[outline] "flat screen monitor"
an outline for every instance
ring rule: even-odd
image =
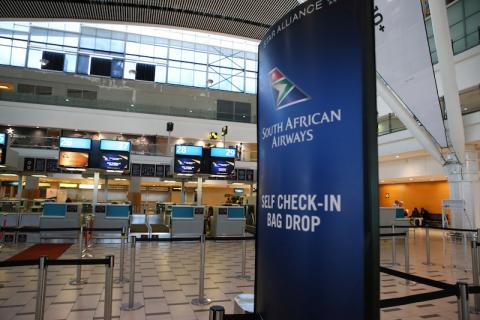
[[[234,191],[236,193],[243,193],[244,192],[243,188],[235,188]]]
[[[0,146],[1,146],[5,145],[6,141],[6,134],[4,133],[0,133]]]
[[[180,145],[176,145],[175,148],[175,155],[188,156],[194,156],[201,157],[203,153],[203,148],[200,146],[190,146]]]
[[[211,165],[211,169],[210,173],[216,175],[229,175],[234,169],[235,163],[233,160],[217,159],[212,159]]]
[[[211,157],[226,158],[230,158],[234,159],[236,156],[236,149],[230,148],[212,148],[211,147],[210,152]]]
[[[188,174],[194,174],[199,172],[201,167],[201,161],[202,160],[189,157],[175,157],[175,161],[174,170],[175,173]]]
[[[82,152],[64,151],[60,151],[59,156],[58,165],[62,167],[79,168],[84,168],[88,167],[88,162],[89,156],[88,152]]]
[[[78,138],[64,137],[60,137],[60,142],[59,146],[60,148],[75,149],[90,150],[91,148],[91,139],[85,138]]]
[[[102,169],[109,170],[123,170],[128,169],[129,161],[129,156],[124,154],[106,153],[107,154],[102,154],[101,159],[100,166]]]
[[[106,140],[101,140],[100,143],[100,150],[105,151],[113,151],[126,152],[130,152],[131,147],[131,143],[130,141],[126,141]]]

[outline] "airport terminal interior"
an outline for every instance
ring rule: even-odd
[[[355,3],[349,0],[213,1],[102,1],[27,1],[3,0],[0,6],[0,319],[157,319],[161,320],[226,319],[281,320],[272,309],[301,314],[301,301],[311,304],[331,291],[323,282],[315,283],[315,292],[292,291],[285,301],[268,298],[266,286],[290,288],[289,277],[294,274],[313,279],[319,278],[294,266],[319,254],[309,239],[329,228],[336,233],[324,245],[333,247],[348,240],[353,229],[363,226],[331,225],[323,210],[358,210],[373,226],[364,236],[372,238],[362,263],[336,266],[345,279],[359,270],[370,275],[339,286],[345,291],[361,284],[368,288],[357,301],[378,311],[377,315],[340,316],[318,313],[288,319],[368,320],[421,319],[480,319],[480,261],[477,246],[480,227],[480,0],[361,0],[372,5],[370,28],[375,39],[376,77],[369,86],[376,91],[376,145],[363,151],[374,156],[371,174],[358,179],[376,179],[363,184],[365,198],[373,194],[373,205],[364,210],[363,200],[350,203],[347,196],[325,195],[325,203],[315,204],[306,188],[356,188],[357,176],[335,183],[336,170],[313,173],[323,162],[295,149],[305,144],[326,154],[338,147],[355,163],[357,149],[353,136],[345,140],[331,136],[329,145],[317,145],[315,134],[340,120],[340,112],[314,114],[310,119],[287,118],[306,131],[274,149],[282,132],[280,112],[295,112],[315,99],[312,84],[299,78],[286,66],[272,69],[264,51],[286,37],[307,19]],[[273,239],[282,242],[278,269],[264,269],[273,252],[260,251]],[[310,211],[302,216],[269,214],[277,200],[278,209],[301,210],[308,205]],[[264,96],[276,103],[275,120],[266,117]],[[334,301],[348,310],[352,300],[341,295]],[[337,255],[359,256],[364,253],[353,247]],[[337,277],[336,270],[321,268],[324,277]],[[348,96],[348,88],[330,88],[340,96]],[[301,184],[309,169],[316,180]],[[349,121],[347,107],[343,107],[341,121]],[[276,158],[291,156],[287,166]]]

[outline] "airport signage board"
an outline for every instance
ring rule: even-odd
[[[100,150],[105,151],[111,151],[126,152],[130,152],[131,147],[131,143],[130,141],[126,141],[106,140],[101,140],[100,143]]]
[[[210,173],[214,175],[230,175],[234,169],[235,165],[235,164],[234,160],[222,159],[213,159],[212,158],[211,163]]]
[[[7,143],[7,135],[4,133],[0,133],[0,164],[2,165],[6,163],[6,159]]]
[[[4,133],[0,133],[0,146],[2,146],[6,144],[6,134]]]
[[[83,138],[60,137],[60,141],[59,146],[62,149],[75,149],[90,150],[91,148],[91,139]]]
[[[377,140],[373,13],[372,0],[317,0],[303,3],[288,13],[270,28],[259,46],[258,115],[259,162],[258,177],[258,217],[257,221],[255,313],[262,320],[320,319],[379,320],[378,219]],[[238,180],[246,179],[246,172],[238,171]]]
[[[174,164],[174,171],[175,173],[186,174],[192,174],[199,173],[201,168],[201,159],[190,157],[175,157]]]
[[[230,148],[211,148],[210,151],[210,155],[211,157],[220,158],[231,158],[235,159],[236,153],[236,149]]]
[[[190,146],[180,145],[176,145],[175,148],[175,155],[190,156],[196,156],[201,157],[203,153],[203,148],[200,146]]]
[[[129,163],[129,155],[127,154],[111,153],[104,153],[101,157],[100,167],[103,169],[108,170],[117,170],[122,171],[128,169]]]
[[[81,152],[67,151],[61,150],[59,154],[58,166],[62,167],[75,168],[84,168],[88,167],[89,152]]]

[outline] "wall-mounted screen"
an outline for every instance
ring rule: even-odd
[[[174,171],[175,173],[190,174],[194,174],[200,172],[201,164],[201,160],[188,157],[177,157],[175,158]]]
[[[235,164],[234,161],[231,161],[223,159],[212,159],[211,166],[211,171],[210,169],[211,174],[218,175],[229,175],[234,169]]]
[[[58,165],[62,167],[81,168],[86,168],[88,165],[89,153],[85,152],[60,151],[59,156]]]
[[[234,191],[236,193],[243,193],[244,191],[244,189],[242,188],[235,188]]]
[[[130,152],[131,145],[131,141],[126,141],[106,140],[101,140],[100,143],[100,150],[105,151],[113,151],[126,152]]]
[[[0,133],[0,145],[5,145],[6,141],[6,134],[4,133]]]
[[[75,149],[90,150],[91,148],[91,139],[83,138],[60,137],[60,142],[59,147],[62,148]]]
[[[129,156],[127,155],[118,154],[110,153],[106,153],[101,156],[101,159],[100,166],[102,169],[111,170],[123,170],[128,169],[129,161]]]
[[[176,145],[175,148],[175,155],[194,156],[196,156],[201,157],[203,153],[203,148],[200,146],[190,146],[180,145]]]
[[[233,158],[233,160],[236,156],[236,149],[230,148],[211,148],[210,151],[211,158],[212,157],[229,158]]]

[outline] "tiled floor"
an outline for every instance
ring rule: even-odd
[[[123,285],[114,284],[113,301],[113,317],[123,319],[145,319],[174,320],[208,319],[209,306],[199,307],[193,305],[189,302],[198,295],[199,259],[199,243],[137,243],[137,252],[135,288],[135,301],[144,304],[144,308],[128,312],[120,310],[120,305],[128,301],[128,283]],[[69,280],[75,276],[75,267],[60,267],[50,266],[48,272],[48,281],[46,299],[45,319],[102,319],[104,302],[104,266],[87,266],[82,269],[83,278],[88,279],[88,284],[73,286],[68,284]],[[228,314],[233,312],[232,297],[244,292],[252,293],[254,289],[254,282],[234,278],[240,273],[241,251],[241,242],[209,242],[207,244],[205,292],[207,297],[212,299],[214,304],[225,306]],[[431,232],[432,267],[424,265],[425,257],[425,239],[422,231],[417,231],[415,239],[412,232],[410,238],[410,260],[412,273],[434,279],[453,283],[460,281],[471,283],[471,272],[464,270],[464,250],[462,245],[446,241],[444,250],[441,232]],[[19,267],[0,269],[0,283],[4,285],[0,290],[0,319],[34,319],[37,272],[37,268]],[[381,310],[382,320],[399,319],[458,319],[456,297]],[[420,284],[405,286],[404,280],[381,274],[381,297],[384,299],[437,290]],[[96,258],[101,258],[109,254],[119,255],[119,245],[104,245],[96,245],[93,252]],[[389,241],[382,241],[381,248],[382,265],[391,266],[391,246]],[[247,261],[247,273],[252,275],[254,264],[254,243],[248,240]],[[397,269],[404,270],[403,240],[397,239]],[[19,245],[5,248],[0,251],[0,261],[26,248]],[[77,247],[73,245],[61,258],[75,258]],[[117,259],[114,277],[118,278],[118,261]],[[467,263],[470,259],[470,250],[467,246]],[[471,319],[480,319],[478,315],[471,315]],[[128,255],[125,267],[128,276]]]

